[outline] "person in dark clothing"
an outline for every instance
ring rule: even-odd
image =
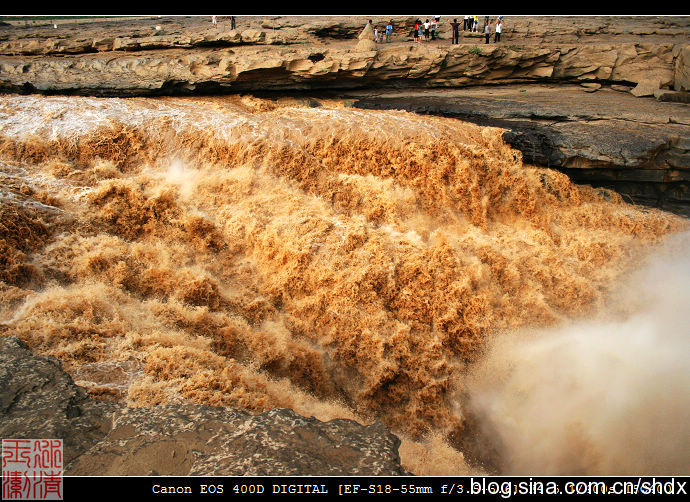
[[[236,28],[236,21],[235,16],[230,16],[231,28],[231,30],[235,30]]]
[[[459,23],[457,22],[457,18],[454,18],[453,22],[450,23],[452,30],[452,44],[458,44],[459,42]]]

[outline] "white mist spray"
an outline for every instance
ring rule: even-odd
[[[507,334],[494,340],[486,358],[476,368],[470,380],[471,408],[481,421],[484,435],[501,457],[501,470],[506,474],[577,475],[690,474],[690,368],[688,361],[690,343],[690,232],[674,236],[623,286],[613,294],[613,304],[604,315],[551,330]]]
[[[190,199],[193,196],[199,176],[198,170],[188,166],[179,159],[173,159],[170,164],[165,174],[165,178],[168,183],[178,186],[180,194],[184,200]]]

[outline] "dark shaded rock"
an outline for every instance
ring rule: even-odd
[[[350,420],[335,420],[324,423],[314,418],[305,418],[288,409],[274,409],[259,415],[252,415],[241,410],[186,404],[122,410],[115,415],[112,430],[105,439],[66,468],[70,475],[148,475],[153,468],[159,475],[220,475],[243,476],[336,475],[406,475],[400,465],[398,453],[399,440],[382,425],[363,426]]]
[[[62,439],[66,474],[71,475],[281,475],[347,475],[376,476],[409,474],[402,469],[398,452],[400,440],[379,423],[367,427],[343,418],[324,423],[314,418],[305,418],[288,409],[276,409],[257,415],[234,409],[192,404],[181,404],[143,408],[127,408],[117,404],[95,401],[64,372],[56,358],[34,356],[22,341],[14,337],[0,337],[0,438],[31,439],[47,438]]]
[[[91,400],[84,388],[75,385],[71,377],[61,369],[60,362],[53,358],[34,356],[20,339],[13,337],[0,337],[0,439],[63,439],[63,452],[65,464],[85,452],[104,436],[110,428],[110,418],[118,405]]]
[[[565,156],[556,145],[560,142],[558,137],[556,131],[549,131],[539,124],[532,124],[527,122],[516,124],[511,124],[512,128],[506,131],[502,136],[504,141],[523,153],[523,161],[526,162],[548,167],[561,165],[565,160]]]

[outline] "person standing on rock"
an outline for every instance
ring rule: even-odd
[[[429,41],[430,35],[430,22],[427,18],[424,24],[424,37],[426,41]]]
[[[452,30],[452,44],[458,44],[459,42],[459,23],[457,22],[457,18],[454,18],[453,22],[450,23]]]
[[[432,40],[436,40],[436,32],[438,24],[438,22],[436,18],[433,18],[431,22],[431,29],[430,27],[431,33],[431,38]]]
[[[490,42],[490,37],[491,29],[488,20],[485,20],[484,28],[485,40],[485,44],[489,44]]]
[[[392,24],[392,20],[391,20],[386,27],[386,36],[385,40],[386,42],[390,42],[391,40],[391,36],[393,27]]]
[[[422,43],[423,31],[423,23],[421,23],[421,19],[420,22],[418,24],[418,35],[417,37],[418,43]]]
[[[235,16],[230,16],[231,28],[231,30],[235,30],[236,28],[236,21]]]
[[[501,18],[499,18],[496,23],[495,34],[495,38],[494,42],[497,43],[500,41],[500,38],[502,30],[502,25],[503,23]]]

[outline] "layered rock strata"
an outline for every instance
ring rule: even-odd
[[[370,19],[380,31],[389,21],[393,25],[393,40],[409,40],[416,20],[423,16],[336,16],[238,16],[234,31],[227,17],[221,16],[217,25],[213,27],[209,16],[198,16],[107,18],[44,21],[28,20],[17,20],[2,24],[0,35],[0,52],[4,54],[72,54],[115,50],[130,51],[144,50],[153,46],[160,48],[192,48],[234,46],[251,44],[276,45],[355,40]],[[689,17],[647,16],[510,16],[504,20],[502,39],[507,43],[534,44],[568,43],[581,44],[606,42],[627,43],[688,43]],[[441,17],[436,38],[448,42],[451,37],[450,25],[453,15]],[[483,41],[483,32],[460,31],[461,39],[467,43]]]
[[[506,21],[501,44],[482,44],[483,34],[463,30],[460,45],[448,44],[450,17],[441,19],[434,43],[409,45],[409,36],[416,17],[373,18],[368,39],[373,41],[372,25],[380,30],[390,21],[394,26],[393,43],[371,44],[370,50],[362,50],[357,43],[370,19],[362,17],[240,17],[234,30],[224,17],[214,28],[207,17],[189,16],[86,23],[78,22],[38,27],[4,26],[0,31],[0,90],[12,92],[25,91],[119,96],[186,93],[206,91],[290,90],[402,85],[429,87],[452,87],[498,83],[560,81],[591,81],[649,85],[680,91],[687,90],[688,46],[690,42],[690,18],[624,17],[513,17]]]
[[[450,88],[494,84],[563,82],[592,82],[626,84],[634,87],[641,83],[647,85],[650,74],[654,75],[657,88],[672,89],[687,74],[687,61],[677,56],[685,53],[682,46],[671,44],[615,44],[562,45],[549,47],[493,45],[481,47],[465,44],[446,46],[379,45],[377,50],[355,51],[353,42],[351,48],[312,45],[283,47],[245,46],[235,48],[150,50],[133,52],[119,51],[57,55],[0,55],[0,91],[11,92],[72,93],[81,95],[114,96],[189,94],[197,92],[239,92],[269,90],[311,90],[386,87]]]

